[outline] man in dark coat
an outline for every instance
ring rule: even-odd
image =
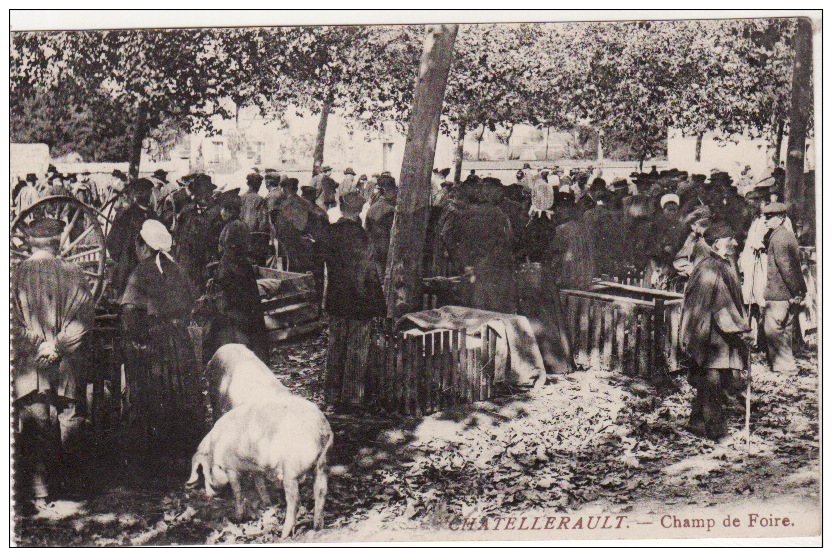
[[[320,299],[323,295],[324,285],[324,269],[326,245],[330,223],[326,211],[315,203],[315,197],[316,193],[314,187],[305,186],[301,188],[301,196],[309,205],[309,214],[305,234],[307,241],[307,248],[309,252],[310,269],[315,278],[316,290]]]
[[[517,309],[517,293],[515,275],[515,262],[512,250],[512,229],[510,219],[496,204],[502,199],[502,187],[497,179],[487,179],[476,184],[476,192],[477,202],[461,214],[456,237],[458,241],[451,244],[451,259],[457,271],[470,273],[473,282],[470,288],[470,293],[463,305],[479,309],[514,314]]]
[[[295,178],[288,178],[280,182],[284,196],[277,209],[272,212],[271,218],[277,238],[285,253],[287,261],[285,265],[286,270],[297,272],[312,271],[310,242],[307,237],[307,226],[309,221],[311,205],[297,194],[299,181]]]
[[[339,184],[331,178],[331,169],[328,165],[321,169],[320,188],[318,188],[317,201],[323,208],[327,210],[333,208],[337,203],[337,192]]]
[[[177,219],[177,228],[174,235],[174,239],[176,246],[176,261],[189,278],[198,294],[202,294],[209,276],[207,266],[211,259],[216,253],[219,237],[219,233],[214,237],[214,225],[209,206],[209,201],[215,188],[209,175],[199,174],[190,183],[189,188],[194,200],[182,209]]]
[[[779,202],[763,205],[762,211],[766,218],[766,225],[770,232],[767,236],[767,278],[764,296],[765,301],[764,328],[766,338],[768,363],[772,370],[780,372],[788,372],[796,370],[791,343],[794,318],[807,293],[805,281],[802,274],[799,256],[799,246],[794,233],[785,226],[787,206]]]
[[[623,266],[626,256],[626,247],[623,230],[623,213],[610,205],[616,198],[609,193],[599,193],[594,197],[598,200],[596,206],[583,214],[583,218],[590,235],[597,272],[614,278],[623,276],[624,271]]]
[[[248,257],[251,239],[247,225],[239,217],[242,201],[237,193],[222,197],[221,212],[226,224],[222,231],[219,242],[220,259],[214,272],[212,288],[214,292],[218,311],[211,324],[211,334],[207,339],[207,347],[204,356],[211,356],[222,345],[232,343],[246,344],[261,360],[268,363],[268,337],[263,315],[255,270]]]
[[[680,330],[680,341],[682,350],[692,362],[688,378],[697,391],[692,406],[689,429],[696,434],[718,440],[726,434],[727,427],[723,409],[725,404],[725,390],[732,388],[746,361],[745,339],[750,328],[745,315],[735,260],[736,244],[731,226],[720,222],[708,227],[704,237],[709,246],[708,256],[696,264],[686,288]]]
[[[326,247],[326,260],[328,275],[326,294],[326,311],[333,316],[357,319],[367,319],[384,315],[386,310],[380,279],[372,257],[372,247],[367,233],[361,226],[359,215],[364,202],[357,192],[350,192],[341,197],[341,207],[342,217],[330,227]]]
[[[366,227],[373,249],[373,257],[376,264],[380,279],[384,277],[393,222],[397,195],[397,189],[395,180],[392,176],[382,174],[377,181],[382,193],[381,198],[369,208],[365,221]]]
[[[150,201],[153,188],[152,182],[146,179],[138,179],[128,184],[125,189],[130,205],[116,215],[106,240],[106,247],[110,257],[114,260],[115,264],[110,285],[116,297],[121,297],[127,283],[128,278],[139,262],[135,252],[135,244],[143,223],[149,219],[157,219],[156,215],[150,207]]]

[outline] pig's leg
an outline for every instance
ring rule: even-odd
[[[286,509],[286,515],[281,535],[281,538],[286,538],[291,534],[295,524],[297,509],[299,498],[299,487],[297,478],[284,477],[284,488],[287,506]]]
[[[235,517],[238,522],[243,521],[245,514],[245,503],[239,477],[237,471],[232,469],[228,469],[227,474],[235,499]]]
[[[324,515],[323,511],[328,489],[327,473],[325,453],[318,462],[316,468],[316,472],[314,482],[314,512],[313,525],[316,530],[323,529]]]
[[[254,473],[254,480],[255,486],[261,500],[266,507],[267,508],[273,505],[266,487],[264,479],[264,475],[260,473]]]

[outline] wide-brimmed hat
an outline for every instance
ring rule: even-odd
[[[761,209],[762,213],[766,215],[781,215],[786,214],[788,210],[788,206],[784,203],[780,202],[774,202],[763,205]]]
[[[217,187],[212,181],[210,176],[206,174],[200,173],[195,176],[189,183],[189,188],[194,194],[210,195]]]
[[[347,167],[344,172],[345,175],[356,175],[355,171],[350,167]]]

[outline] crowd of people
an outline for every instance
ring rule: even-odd
[[[599,170],[532,169],[528,164],[510,181],[471,173],[452,182],[449,169],[433,170],[424,260],[426,287],[438,294],[440,303],[513,314],[531,314],[518,303],[517,267],[539,262],[547,288],[539,308],[545,331],[558,330],[557,288],[589,289],[597,277],[628,281],[644,287],[685,292],[680,337],[697,394],[690,421],[691,430],[716,439],[725,433],[724,397],[746,364],[744,354],[753,319],[763,326],[763,339],[770,365],[777,371],[793,370],[792,327],[795,311],[805,304],[807,290],[800,268],[799,241],[813,245],[812,223],[792,226],[783,198],[784,173],[780,168],[741,195],[728,173],[714,169],[708,176],[674,170],[634,174],[607,182]],[[326,165],[301,187],[299,179],[268,169],[246,175],[246,190],[218,190],[210,175],[195,172],[170,182],[165,171],[133,180],[114,172],[123,189],[109,190],[50,169],[45,182],[30,174],[12,193],[18,213],[45,196],[70,194],[97,208],[115,199],[115,215],[105,242],[112,263],[107,298],[118,305],[124,333],[122,348],[130,409],[129,433],[145,454],[165,454],[197,443],[204,427],[199,368],[187,327],[197,314],[211,319],[203,357],[229,341],[246,344],[266,362],[270,346],[260,305],[256,265],[310,273],[330,321],[364,321],[387,314],[383,289],[398,188],[390,172],[360,177],[349,167],[337,183]],[[79,269],[57,255],[63,223],[42,217],[25,228],[33,254],[16,268],[12,280],[14,315],[14,394],[25,485],[36,506],[50,496],[61,446],[71,434],[86,394],[77,357],[83,336],[92,326],[92,298]],[[563,332],[543,332],[539,338],[565,346],[543,356],[551,373],[575,369]]]

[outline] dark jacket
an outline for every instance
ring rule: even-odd
[[[326,292],[326,312],[335,316],[363,319],[385,315],[386,307],[379,276],[371,257],[371,248],[368,236],[359,221],[343,217],[330,227],[325,252],[328,276]]]
[[[766,301],[785,301],[806,293],[806,285],[802,275],[799,254],[799,247],[796,238],[792,232],[784,226],[780,226],[770,234],[767,250],[768,257],[767,280],[764,296]]]
[[[596,274],[595,261],[590,236],[582,219],[578,218],[558,226],[549,247],[547,255],[556,285],[561,288],[586,290],[592,285],[592,281]]]
[[[149,219],[157,219],[156,215],[152,210],[143,208],[134,203],[126,209],[118,213],[108,234],[106,241],[106,247],[109,254],[115,263],[111,284],[115,294],[120,297],[124,291],[129,277],[139,262],[135,249],[135,243],[144,222]]]
[[[392,228],[394,220],[394,215],[395,207],[387,198],[382,198],[370,207],[367,213],[366,220],[366,229],[370,239],[373,249],[373,257],[382,273],[386,267]]]

